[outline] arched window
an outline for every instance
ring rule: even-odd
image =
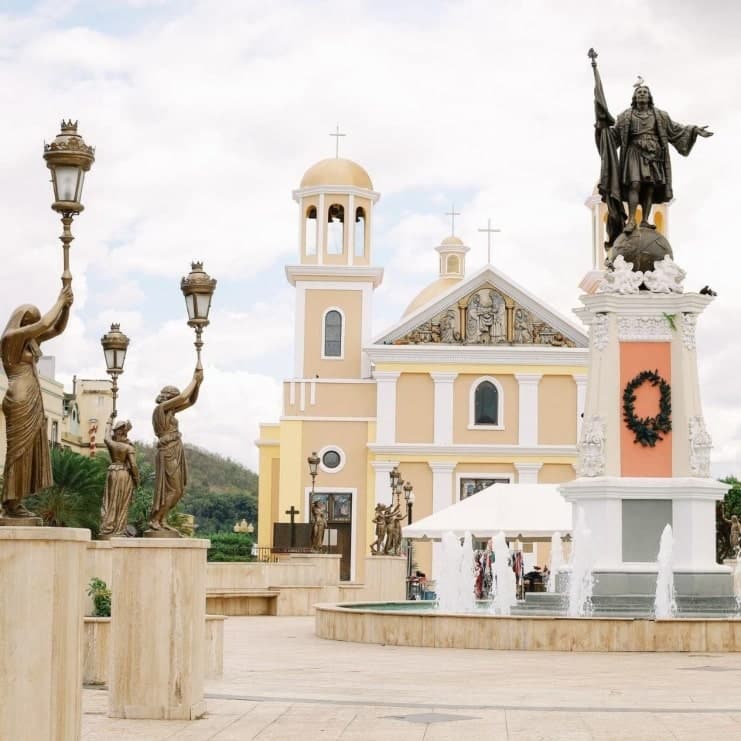
[[[317,250],[317,211],[314,206],[310,206],[306,211],[305,224],[305,255],[315,255]]]
[[[490,381],[483,381],[477,387],[475,393],[475,415],[474,424],[479,425],[498,425],[498,390]]]
[[[341,312],[337,309],[328,309],[324,315],[323,332],[323,358],[342,358],[342,351],[343,319]]]
[[[365,211],[361,206],[356,209],[355,221],[354,240],[354,252],[355,256],[365,256],[365,245],[366,223]]]
[[[338,255],[343,254],[344,246],[344,206],[337,204],[333,204],[329,207],[328,214],[327,243],[327,254]]]
[[[458,256],[454,255],[449,255],[447,259],[447,273],[460,273],[460,262]]]
[[[469,429],[503,429],[504,422],[503,403],[503,388],[497,379],[488,376],[475,380],[471,387],[469,414]]]

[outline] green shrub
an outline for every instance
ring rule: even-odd
[[[93,600],[94,606],[94,617],[111,617],[111,591],[104,580],[94,577],[90,581],[87,593]]]
[[[215,533],[207,536],[202,535],[199,537],[208,537],[211,543],[207,556],[207,561],[222,562],[252,561],[256,559],[252,556],[252,548],[254,540],[252,535],[244,533]]]

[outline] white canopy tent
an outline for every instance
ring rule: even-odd
[[[494,484],[473,495],[403,528],[402,534],[404,538],[440,540],[447,531],[461,537],[468,531],[476,538],[489,538],[502,530],[507,537],[539,538],[550,537],[556,530],[564,534],[572,531],[572,506],[560,495],[557,484]]]

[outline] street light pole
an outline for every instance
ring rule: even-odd
[[[406,596],[407,600],[412,599],[412,578],[413,556],[413,544],[412,540],[408,538],[407,543],[407,592]],[[403,487],[407,510],[407,524],[412,525],[412,515],[414,499],[413,485],[408,480]]]

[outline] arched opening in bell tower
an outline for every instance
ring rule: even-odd
[[[344,248],[344,231],[345,211],[343,206],[339,204],[331,204],[328,210],[327,224],[327,254],[334,255],[339,255],[343,254]]]

